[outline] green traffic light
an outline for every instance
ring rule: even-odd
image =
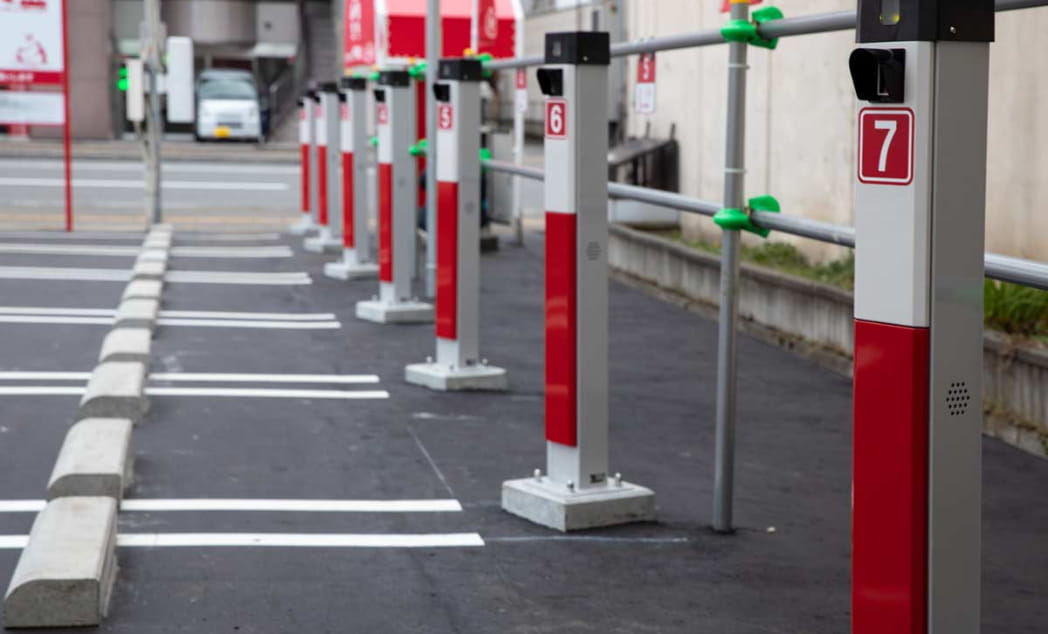
[[[116,84],[118,90],[122,92],[126,92],[128,88],[128,71],[126,66],[121,66],[118,70],[118,78]]]

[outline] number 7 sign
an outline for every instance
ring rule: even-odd
[[[907,108],[865,108],[859,112],[859,154],[858,179],[863,183],[905,186],[913,182],[914,146],[914,112]]]

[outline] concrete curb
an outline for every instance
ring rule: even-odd
[[[148,409],[148,401],[144,394],[147,366],[143,362],[107,361],[97,366],[91,376],[85,393],[80,404],[77,420],[100,417],[107,418],[127,418],[138,424]]]
[[[152,335],[152,330],[148,328],[124,327],[117,327],[110,331],[104,340],[99,357],[99,363],[110,361],[134,361],[148,364],[150,356]]]
[[[124,299],[117,310],[115,318],[115,328],[145,328],[151,331],[155,330],[159,309],[159,301],[155,299]]]
[[[122,301],[130,299],[151,299],[159,301],[162,293],[163,285],[163,280],[141,279],[135,279],[130,282],[123,292],[121,299]]]
[[[129,419],[91,418],[81,420],[71,427],[66,436],[51,476],[48,487],[48,500],[65,497],[84,496],[110,497],[119,502],[122,498],[123,492],[131,483],[133,458],[130,449],[130,443],[133,424]]]
[[[38,514],[31,531],[28,543],[21,555],[4,600],[4,626],[10,628],[91,626],[100,624],[106,613],[116,570],[115,554],[117,502],[111,497],[70,497],[53,500]]]
[[[154,261],[139,259],[136,262],[132,271],[132,280],[138,280],[142,279],[163,281],[166,270],[166,261]]]
[[[137,262],[162,262],[166,267],[169,257],[167,247],[144,247],[145,250],[142,251],[137,258]]]

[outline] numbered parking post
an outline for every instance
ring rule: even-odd
[[[480,84],[483,72],[481,62],[475,59],[446,59],[439,62],[438,73],[439,82],[434,85],[438,119],[436,171],[437,185],[436,358],[425,363],[408,365],[405,370],[405,381],[438,390],[504,390],[508,383],[505,369],[488,365],[479,353],[480,177],[480,141],[481,115]]]
[[[380,323],[432,322],[433,305],[418,301],[412,290],[412,280],[415,268],[417,182],[418,178],[415,159],[410,154],[410,146],[416,142],[415,87],[408,71],[400,70],[381,71],[375,92],[378,145],[377,188],[378,197],[379,295],[371,300],[357,302],[356,311],[357,318]]]
[[[856,238],[854,396],[852,633],[975,634],[980,631],[980,575],[983,271],[989,42],[995,33],[993,0],[859,0],[857,48],[848,60],[859,103],[857,111]]]
[[[343,91],[340,96],[341,104],[340,122],[341,142],[341,193],[343,250],[341,261],[325,264],[324,271],[326,276],[342,280],[371,279],[377,277],[378,265],[373,260],[370,247],[367,178],[368,139],[367,134],[367,80],[360,77],[344,77],[341,81]]]
[[[320,106],[315,118],[318,142],[318,188],[320,196],[319,219],[319,231],[317,236],[305,241],[305,250],[319,253],[339,250],[342,244],[342,218],[340,208],[340,179],[339,175],[340,145],[340,95],[336,82],[325,82],[319,88]]]
[[[289,229],[292,235],[301,235],[316,229],[312,211],[315,198],[312,194],[313,189],[312,158],[315,153],[313,127],[312,123],[314,102],[312,97],[309,93],[305,93],[298,99],[298,104],[300,159],[300,187],[301,209],[302,215],[299,221],[293,224]]]
[[[607,163],[608,141],[606,106],[610,50],[608,33],[596,32],[547,33],[545,41],[545,65],[537,74],[545,100],[545,426],[547,473],[537,469],[533,477],[503,482],[502,505],[506,511],[543,525],[564,531],[655,519],[653,491],[627,482],[608,470],[608,366]]]

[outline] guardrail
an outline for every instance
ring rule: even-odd
[[[757,227],[851,248],[855,247],[856,236],[854,228],[778,213],[752,211],[751,218]],[[675,193],[618,183],[608,183],[608,193],[613,198],[637,201],[675,210],[711,217],[720,209],[719,204]],[[997,280],[1048,290],[1048,264],[994,253],[985,253],[986,277]],[[544,180],[543,170],[494,160],[484,160],[484,165],[490,170],[533,180]]]

